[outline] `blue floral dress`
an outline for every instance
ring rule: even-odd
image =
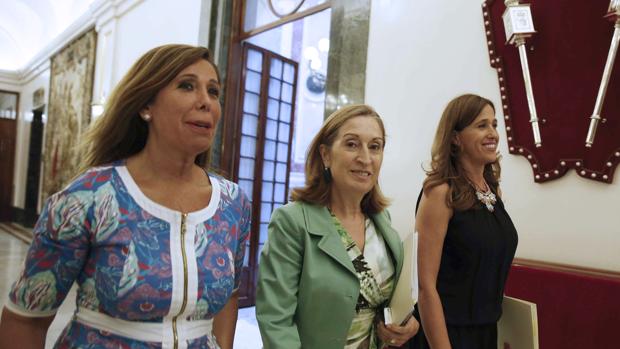
[[[133,180],[123,161],[106,167],[93,168],[78,178],[66,188],[48,199],[34,230],[34,239],[28,253],[23,271],[11,290],[7,307],[14,312],[24,316],[37,317],[54,315],[75,281],[78,285],[76,313],[56,342],[56,348],[218,348],[212,333],[212,318],[227,302],[239,285],[246,243],[250,229],[251,204],[236,184],[214,175],[209,175],[212,186],[212,195],[207,208],[186,214],[171,210],[148,199]]]

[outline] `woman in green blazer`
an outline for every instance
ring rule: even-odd
[[[418,332],[419,325],[413,317],[405,326],[385,325],[380,320],[384,306],[388,303],[402,266],[403,249],[399,234],[392,228],[386,208],[387,200],[381,192],[378,183],[385,141],[385,130],[379,115],[367,105],[355,105],[339,109],[327,119],[310,145],[306,167],[306,186],[292,191],[292,202],[273,211],[268,230],[268,239],[261,254],[256,304],[257,319],[265,348],[370,349],[401,345]]]

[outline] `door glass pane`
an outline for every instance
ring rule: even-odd
[[[248,114],[244,114],[243,118],[242,133],[246,135],[256,136],[257,135],[257,131],[258,117],[254,115]]]
[[[274,201],[279,203],[283,203],[285,200],[284,195],[285,197],[285,185],[276,183],[275,185],[274,192]]]
[[[263,166],[263,180],[268,181],[273,181],[274,179],[274,173],[275,167],[274,169],[275,163],[272,161],[264,161]]]
[[[254,164],[255,164],[254,160],[243,157],[241,157],[239,163],[239,177],[245,179],[253,179],[254,177]]]
[[[290,123],[291,115],[291,105],[287,103],[280,103],[280,121]]]
[[[270,220],[272,209],[272,204],[270,203],[263,203],[265,202],[261,203],[260,222],[263,223],[268,223]]]
[[[250,248],[251,248],[249,243],[247,243],[246,246],[245,252],[243,265],[244,267],[248,267],[249,266],[249,262]]]
[[[292,103],[292,98],[293,92],[292,85],[287,83],[283,83],[282,86],[281,99],[286,102],[291,103]]]
[[[256,141],[253,137],[247,136],[242,136],[241,140],[240,155],[243,156],[253,158],[256,156]]]
[[[287,82],[292,84],[294,81],[294,76],[295,70],[293,65],[291,64],[285,63],[284,67],[283,76],[283,80]]]
[[[267,122],[265,134],[266,138],[272,140],[276,140],[277,138],[277,131],[278,123],[275,121],[271,120],[267,120]]]
[[[277,99],[280,99],[280,90],[281,82],[278,80],[274,79],[270,79],[269,84],[269,97]]]
[[[259,95],[251,92],[245,92],[244,103],[243,110],[248,113],[252,113],[253,114],[258,115],[259,107]]]
[[[284,123],[279,123],[278,137],[278,141],[288,143],[290,134],[290,127],[288,124]]]
[[[272,201],[273,199],[273,184],[270,182],[263,182],[262,187],[262,194],[261,201],[268,202]]]
[[[240,179],[239,181],[239,185],[243,191],[248,197],[251,201],[252,199],[253,185],[253,181],[249,180],[244,180]]]
[[[276,152],[276,142],[274,141],[266,140],[265,143],[264,155],[264,159],[269,160],[275,160]]]
[[[247,71],[245,89],[248,91],[254,92],[258,94],[260,93],[260,89],[261,77],[259,73],[256,73],[251,71]]]
[[[262,243],[266,242],[268,237],[268,224],[260,224],[260,229],[259,242]]]
[[[268,106],[267,117],[277,121],[279,113],[278,110],[278,104],[279,104],[277,100],[270,98],[268,100]]]
[[[277,160],[281,162],[285,162],[285,164],[288,160],[288,144],[286,143],[282,143],[278,142],[277,149]]]
[[[286,176],[287,168],[286,163],[282,163],[278,162],[276,165],[276,181],[284,183],[286,180]]]
[[[247,67],[248,68],[258,72],[262,72],[262,53],[259,53],[261,52],[250,49],[248,51],[248,60],[246,65]]]
[[[273,58],[272,57],[271,62],[270,76],[280,79],[282,78],[282,61],[278,59]]]

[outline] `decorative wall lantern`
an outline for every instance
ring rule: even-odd
[[[611,74],[614,64],[620,40],[620,0],[611,0],[606,18],[615,23],[615,28],[605,66],[594,109],[592,114],[585,145],[589,148],[592,147],[595,137],[598,125],[601,120],[605,121],[606,120],[601,118],[601,112]]]
[[[529,4],[519,4],[519,0],[505,0],[506,9],[502,16],[506,33],[507,43],[513,44],[517,47],[519,52],[525,87],[530,115],[530,121],[533,133],[534,141],[536,147],[540,147],[542,143],[539,126],[539,122],[531,80],[526,48],[525,44],[527,38],[531,37],[535,32],[530,6]]]
[[[619,43],[618,23],[620,0],[567,1],[563,0],[525,0],[528,4],[512,1],[485,0],[481,5],[490,64],[497,72],[501,101],[496,110],[498,117],[503,117],[509,152],[526,158],[531,167],[535,182],[541,183],[560,178],[572,168],[582,178],[608,183],[612,182],[615,169],[620,162],[620,70],[620,60],[614,60]],[[601,16],[607,13],[606,17],[615,23],[615,32]],[[587,133],[589,146],[584,148],[584,138]],[[541,133],[545,138],[543,147],[540,137]],[[605,118],[600,118],[601,109],[605,114]],[[531,19],[536,19],[536,31]],[[590,120],[583,115],[593,115]],[[596,127],[604,121],[604,127]]]

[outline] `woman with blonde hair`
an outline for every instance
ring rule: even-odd
[[[34,239],[27,255],[23,271],[12,287],[2,317],[0,329],[0,348],[43,348],[48,327],[73,283],[77,283],[77,311],[56,342],[58,348],[104,347],[109,348],[232,348],[237,312],[237,289],[250,223],[250,202],[235,184],[208,172],[210,151],[221,112],[219,75],[207,48],[184,45],[165,45],[150,50],[137,61],[118,84],[111,96],[104,113],[92,126],[85,141],[84,171],[64,189],[49,198],[34,229]]]
[[[496,324],[501,314],[501,305],[506,278],[517,246],[517,232],[503,204],[499,188],[500,170],[498,150],[499,137],[493,104],[487,99],[476,95],[468,94],[453,99],[446,107],[439,123],[432,149],[432,162],[419,197],[416,218],[416,229],[419,233],[419,274],[420,290],[418,306],[415,315],[421,320],[423,329],[411,343],[413,348],[454,349],[495,349],[497,338]]]
[[[328,117],[310,145],[306,165],[306,186],[292,191],[292,202],[274,211],[268,228],[268,240],[261,254],[256,305],[257,318],[265,348],[325,348],[376,348],[386,345],[400,346],[417,332],[418,322],[413,318],[403,326],[384,325],[380,320],[383,308],[389,300],[403,263],[403,248],[398,234],[391,226],[389,215],[386,209],[388,202],[381,192],[378,181],[385,143],[385,129],[379,115],[367,105],[353,105],[340,109]]]

